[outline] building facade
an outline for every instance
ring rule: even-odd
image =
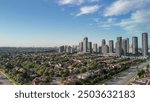
[[[106,41],[107,40],[103,39],[102,40],[101,46],[102,46],[106,45]]]
[[[102,51],[103,51],[103,55],[108,55],[109,51],[109,46],[108,45],[104,45]]]
[[[127,42],[127,54],[128,54],[131,52],[129,51],[130,47],[129,38],[126,38]]]
[[[83,40],[83,53],[87,53],[88,51],[88,38],[86,36]]]
[[[138,37],[132,37],[132,54],[137,55],[138,55]]]
[[[93,44],[93,52],[96,53],[97,53],[97,44]]]
[[[92,42],[88,42],[88,52],[92,53]]]
[[[65,52],[65,46],[60,46],[59,49],[59,53],[61,53]]]
[[[121,56],[122,54],[122,37],[117,37],[116,46],[116,54],[117,56]]]
[[[80,42],[79,45],[79,52],[83,52],[83,42]]]
[[[148,56],[148,33],[142,33],[142,54],[144,57]]]
[[[109,40],[109,53],[113,53],[114,51],[114,41],[113,40]]]
[[[127,56],[127,39],[123,39],[122,42],[122,54],[123,56]]]

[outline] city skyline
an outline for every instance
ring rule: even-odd
[[[78,42],[81,42],[81,38],[86,37],[90,38],[92,44],[96,43],[100,44],[102,39],[106,39],[107,45],[109,40],[114,40],[115,42],[117,36],[121,36],[124,38],[130,38],[130,43],[132,42],[131,38],[134,36],[138,37],[138,45],[140,48],[142,44],[141,33],[145,32],[149,33],[150,31],[149,27],[150,21],[149,19],[150,15],[150,6],[149,8],[150,0],[131,0],[133,1],[127,0],[108,0],[110,1],[102,0],[10,0],[1,0],[0,3],[0,46],[3,47],[51,47],[65,45],[69,44],[72,45],[78,45]]]
[[[102,39],[101,43],[100,44],[91,42],[90,40],[90,43],[88,37],[84,37],[82,41],[81,42],[80,41],[78,45],[74,46],[67,45],[63,45],[59,47],[59,53],[82,53],[80,54],[92,53],[101,54],[105,56],[107,55],[108,56],[113,56],[111,55],[120,56],[131,56],[131,55],[135,56],[144,55],[142,56],[147,57],[149,55],[148,38],[148,33],[145,32],[141,34],[142,44],[142,48],[139,47],[138,41],[138,37],[134,36],[132,37],[132,41],[130,44],[129,40],[130,42],[129,38],[123,38],[122,36],[116,37],[116,41],[112,40],[109,40],[107,43],[105,39]],[[115,41],[115,45],[114,43]]]

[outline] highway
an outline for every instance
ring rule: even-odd
[[[13,85],[12,81],[11,83],[10,81],[0,70],[0,85]]]
[[[126,70],[118,74],[111,79],[106,82],[107,85],[126,85],[130,83],[130,82],[134,80],[134,79],[137,75],[138,70],[140,70],[144,68],[144,66],[147,66],[145,65],[150,64],[150,60],[145,61],[147,62],[141,63],[140,66],[139,64],[137,68],[137,66],[133,66]]]

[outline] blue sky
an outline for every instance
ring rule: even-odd
[[[129,37],[131,41],[131,36],[135,36],[139,37],[139,43],[141,40],[141,32],[150,32],[150,0],[0,0],[0,46],[12,46],[23,47],[21,46],[28,47],[30,46],[35,47],[42,47],[59,46],[64,44],[67,45],[78,44],[85,36],[89,37],[89,41],[100,44],[102,39],[111,40],[111,39],[115,40],[117,36],[121,36],[125,38]]]

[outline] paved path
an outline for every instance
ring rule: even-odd
[[[12,81],[11,83],[10,81],[0,70],[0,85],[13,85]]]
[[[137,69],[137,66],[133,66],[126,70],[120,73],[115,76],[113,76],[115,77],[111,79],[106,82],[108,85],[125,85],[129,84],[130,81],[134,80],[134,79],[137,74],[138,70],[140,70],[144,68],[144,66],[147,66],[145,65],[150,64],[150,60],[149,60],[145,62],[140,64],[140,66],[139,64]]]

